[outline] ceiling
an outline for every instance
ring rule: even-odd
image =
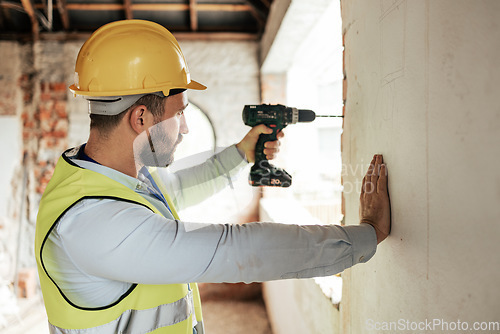
[[[109,22],[126,19],[141,19],[150,20],[163,25],[175,34],[177,38],[196,39],[258,39],[263,32],[272,0],[93,0],[89,1],[79,0],[22,0],[14,1],[0,0],[0,39],[32,40],[45,39],[65,40],[80,38],[86,38],[92,31]]]

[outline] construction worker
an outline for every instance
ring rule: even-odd
[[[362,186],[360,213],[361,224],[357,226],[302,226],[266,223],[253,223],[242,225],[191,223],[179,220],[176,210],[199,202],[223,188],[245,165],[254,160],[254,148],[259,135],[272,131],[263,125],[255,127],[237,144],[229,147],[200,165],[171,174],[164,167],[170,164],[176,147],[188,130],[183,113],[188,103],[186,89],[204,90],[205,86],[192,80],[181,49],[172,34],[158,24],[140,20],[111,22],[97,30],[83,45],[76,61],[75,82],[69,89],[88,100],[91,123],[90,135],[87,143],[63,153],[41,200],[37,221],[35,248],[41,285],[51,333],[204,333],[197,282],[252,282],[290,278],[304,278],[332,275],[361,262],[366,262],[374,255],[377,245],[388,235],[390,228],[390,213],[387,189],[387,172],[381,156],[375,156]],[[268,143],[265,153],[271,159],[279,151],[278,141]]]

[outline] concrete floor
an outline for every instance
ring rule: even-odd
[[[244,333],[265,334],[271,334],[272,332],[268,318],[266,308],[262,296],[262,285],[259,283],[248,284],[242,283],[231,284],[227,283],[211,284],[202,282],[199,286],[202,303],[202,307],[206,333],[209,334],[229,333],[234,334]]]
[[[41,298],[34,298],[29,300],[23,299],[18,299],[18,303],[20,311],[18,316],[10,316],[6,317],[8,324],[2,328],[0,326],[0,334],[49,334],[46,313]]]
[[[272,334],[264,303],[258,300],[252,301],[208,301],[203,303],[203,314],[205,326],[205,330],[207,334],[221,334],[225,333],[238,334],[248,333],[259,334]]]

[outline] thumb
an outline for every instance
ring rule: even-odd
[[[238,144],[236,145],[238,149],[244,152],[246,157],[249,162],[254,162],[255,154],[254,152],[256,144],[259,138],[260,134],[270,134],[274,131],[269,128],[264,124],[260,124],[252,128]]]
[[[254,137],[258,137],[261,134],[270,134],[274,131],[268,127],[264,124],[260,124],[252,128],[249,132],[250,135]]]

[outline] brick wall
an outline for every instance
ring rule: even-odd
[[[36,183],[36,193],[42,194],[47,184],[51,177],[56,159],[67,147],[68,125],[68,114],[66,108],[66,95],[67,86],[64,82],[60,83],[50,83],[42,82],[40,85],[40,100],[36,107],[34,115],[30,117],[27,113],[23,113],[23,120],[26,119],[23,123],[23,138],[28,141],[33,140],[37,141],[37,153],[33,154],[34,162],[33,170]]]
[[[17,43],[13,42],[2,42],[0,46],[0,58],[2,61],[0,67],[0,116],[15,116],[18,112],[19,108],[20,92],[17,82],[19,74],[20,61],[17,57],[19,50]],[[8,62],[4,61],[8,59]]]
[[[0,192],[0,231],[0,280],[11,281],[15,279],[16,268],[35,267],[33,250],[35,223],[39,200],[53,172],[55,163],[61,152],[67,148],[67,143],[69,120],[67,106],[67,67],[61,66],[66,60],[63,43],[50,43],[51,54],[43,51],[48,47],[42,43],[33,43],[0,42],[0,54],[2,61],[0,68],[0,127],[2,131],[2,141],[6,147],[2,150],[3,160],[1,172],[3,188]],[[46,66],[49,61],[55,66]],[[21,246],[17,247],[20,239]]]

